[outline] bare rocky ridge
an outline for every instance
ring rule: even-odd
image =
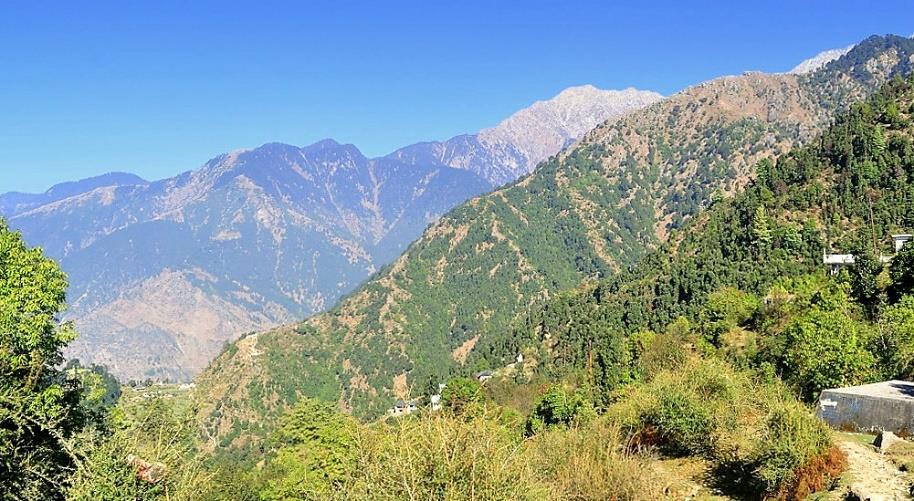
[[[481,131],[478,136],[480,142],[490,148],[514,146],[521,155],[523,161],[509,181],[531,172],[535,166],[569,145],[600,124],[622,116],[633,110],[643,108],[660,100],[663,96],[656,92],[642,91],[631,88],[619,91],[598,89],[590,85],[567,88],[551,100],[537,102],[527,108],[516,113],[495,127]]]
[[[465,135],[440,143],[422,143],[374,160],[364,157],[356,147],[325,140],[303,148],[278,143],[219,155],[199,169],[151,183],[129,174],[116,173],[78,182],[59,185],[40,195],[12,193],[0,196],[0,213],[34,245],[41,245],[71,276],[69,319],[74,319],[81,334],[66,354],[88,362],[103,363],[122,379],[164,378],[186,380],[204,368],[226,343],[247,332],[267,329],[323,310],[401,253],[429,225],[455,205],[529,172],[540,157],[553,155],[598,122],[618,117],[661,97],[657,94],[632,90],[614,92],[589,87],[573,89],[516,114],[481,140],[478,135]]]
[[[412,162],[421,160],[439,162],[454,168],[469,170],[484,178],[496,187],[512,181],[532,172],[536,165],[570,145],[598,124],[617,119],[634,110],[640,109],[663,99],[659,93],[630,88],[623,90],[602,90],[590,85],[567,88],[552,99],[538,102],[514,114],[496,126],[482,131],[475,135],[462,135],[443,142],[420,143],[396,151],[390,156]]]

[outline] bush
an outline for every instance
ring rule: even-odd
[[[561,385],[553,385],[541,397],[527,421],[526,426],[526,434],[530,436],[543,430],[548,427],[561,426],[568,426],[586,422],[596,415],[594,406],[586,390],[580,388],[576,389],[571,389]]]
[[[844,456],[831,442],[830,432],[823,424],[809,415],[809,411],[797,402],[783,401],[774,404],[767,417],[763,431],[754,448],[752,461],[760,489],[780,499],[803,499],[813,492],[826,488],[838,477],[846,465]]]
[[[667,333],[657,334],[650,331],[639,331],[631,337],[637,369],[637,371],[642,378],[649,380],[656,374],[666,370],[676,369],[682,366],[687,359],[689,354],[683,339],[676,335]]]
[[[735,370],[718,360],[692,360],[680,370],[666,371],[656,375],[651,381],[631,386],[607,412],[607,418],[618,425],[632,445],[656,445],[669,452],[703,456],[712,462],[716,472],[735,488],[753,495],[768,495],[793,499],[805,490],[818,490],[828,485],[841,469],[841,463],[833,458],[830,434],[827,427],[792,397],[790,392],[779,382],[767,383],[759,381],[751,372]]]
[[[212,486],[209,473],[205,470],[201,459],[193,445],[195,432],[192,422],[172,408],[170,404],[159,398],[138,405],[135,415],[126,416],[119,408],[112,418],[112,432],[108,434],[85,433],[79,441],[83,446],[83,460],[71,477],[66,499],[75,500],[105,500],[118,501],[126,499],[192,499],[206,497]],[[150,465],[157,465],[156,482],[138,479],[138,467],[129,461],[131,455]]]

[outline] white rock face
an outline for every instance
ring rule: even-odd
[[[392,153],[387,157],[411,163],[438,163],[457,169],[468,170],[486,180],[494,187],[502,186],[532,172],[538,163],[558,153],[598,125],[643,108],[664,98],[660,93],[629,88],[624,90],[602,90],[590,85],[567,88],[552,99],[539,101],[507,118],[498,125],[475,134],[462,135],[443,141],[420,143],[403,148]]]
[[[822,52],[811,58],[804,60],[787,73],[791,74],[804,74],[812,72],[824,66],[828,63],[839,58],[850,51],[855,45],[851,45],[844,48],[827,50]]]
[[[589,85],[568,88],[549,100],[539,101],[507,118],[495,127],[483,130],[478,134],[480,142],[493,148],[499,145],[511,145],[519,151],[525,160],[521,174],[529,173],[540,162],[555,154],[600,124],[647,106],[662,99],[662,95],[652,91],[644,91],[631,88],[623,90],[603,90]]]

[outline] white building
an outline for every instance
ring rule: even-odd
[[[894,244],[894,250],[896,254],[900,251],[903,246],[909,241],[912,240],[912,234],[893,234],[892,237]]]
[[[823,254],[823,263],[828,266],[829,272],[833,275],[837,275],[842,268],[855,263],[855,258],[853,254]]]

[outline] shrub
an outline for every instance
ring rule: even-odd
[[[837,478],[844,466],[843,456],[832,444],[829,430],[819,421],[811,416],[808,410],[797,402],[784,401],[774,403],[765,422],[762,432],[754,446],[752,463],[762,491],[781,499],[803,499],[813,492],[828,487],[831,480]]]
[[[523,455],[523,443],[484,411],[470,417],[460,417],[443,414],[422,418],[397,420],[391,423],[362,428],[358,434],[357,463],[353,478],[334,495],[340,499],[521,499],[544,499],[549,494],[546,486],[536,478],[528,460]]]
[[[675,335],[666,333],[656,334],[650,331],[640,331],[632,336],[631,340],[633,347],[637,367],[641,377],[645,379],[651,379],[654,375],[663,371],[677,368],[682,366],[688,358],[688,352],[681,338]]]
[[[589,421],[595,414],[593,404],[585,389],[578,388],[573,390],[562,385],[553,385],[541,397],[527,421],[526,426],[526,432],[528,436],[539,432],[548,427],[559,426],[567,426]]]
[[[756,495],[768,495],[794,499],[807,490],[817,490],[829,484],[843,467],[833,450],[828,428],[792,397],[781,382],[762,382],[749,372],[736,370],[718,360],[693,360],[680,369],[659,373],[651,381],[631,386],[607,412],[607,419],[618,424],[630,443],[638,445],[657,445],[670,452],[701,455],[711,461],[717,474],[726,479],[731,487]]]
[[[206,497],[212,486],[209,473],[205,470],[201,459],[193,445],[195,430],[191,421],[162,399],[154,399],[134,407],[128,416],[120,409],[112,416],[112,432],[108,434],[86,433],[80,437],[83,459],[71,477],[66,499],[79,500],[168,499],[191,499]],[[138,467],[128,461],[131,455],[150,465],[161,465],[155,482],[138,479]]]

